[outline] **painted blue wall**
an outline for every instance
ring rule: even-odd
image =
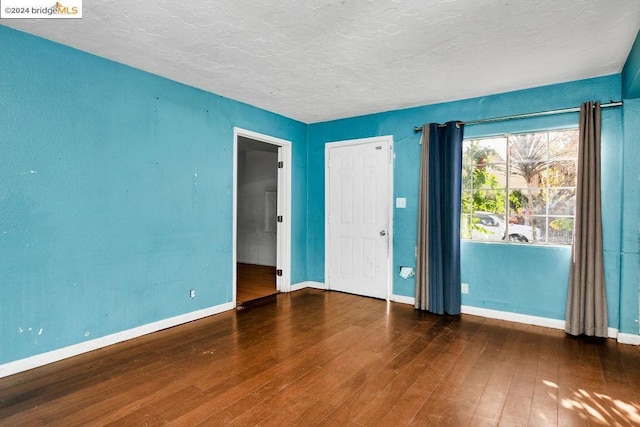
[[[234,125],[293,141],[293,219],[292,282],[324,281],[324,148],[325,142],[392,134],[395,142],[395,197],[407,197],[407,209],[395,209],[394,272],[402,265],[415,265],[415,256],[420,136],[412,128],[427,122],[463,121],[575,106],[586,100],[620,100],[625,74],[316,124],[307,126],[287,118],[0,26],[0,154],[0,364],[114,333],[159,320],[231,301],[232,143]],[[637,335],[640,264],[640,142],[640,101],[635,99],[603,113],[603,185],[606,276],[610,326]],[[570,251],[567,247],[537,247],[507,244],[464,242],[462,246],[462,280],[470,284],[470,294],[462,296],[464,305],[563,319]],[[576,113],[551,117],[466,127],[466,137],[571,126],[577,123]],[[394,294],[413,297],[415,281],[394,277]],[[189,288],[197,289],[197,299],[188,299]]]
[[[393,271],[397,272],[402,265],[415,266],[420,135],[413,132],[413,126],[429,122],[467,121],[577,106],[588,100],[613,101],[621,98],[621,76],[615,75],[605,77],[543,87],[496,95],[309,125],[308,137],[308,268],[309,280],[323,282],[324,275],[324,146],[327,142],[393,134],[396,157],[394,167],[394,196],[407,198],[407,208],[394,210]],[[500,243],[463,242],[461,250],[462,280],[470,284],[470,293],[463,296],[462,303],[466,305],[564,320],[570,255],[569,247],[528,246]],[[604,110],[603,115],[603,209],[605,261],[610,325],[618,328],[620,301],[620,235],[622,178],[621,169],[623,141],[621,108]],[[487,136],[495,134],[577,126],[578,114],[565,114],[556,116],[472,126],[465,128],[465,137]],[[396,275],[393,284],[393,294],[413,297],[415,283],[413,279],[405,280]]]
[[[635,40],[622,72],[622,96],[628,99],[640,97],[640,31]]]
[[[640,105],[640,98],[624,100],[623,113],[625,142],[623,168],[624,174],[622,223],[621,230],[622,239],[621,274],[622,288],[621,286],[620,308],[621,315],[620,322],[622,331],[635,334],[640,334],[639,320],[640,292],[640,166]]]
[[[293,141],[293,283],[306,280],[306,125],[248,105],[217,96],[54,43],[0,26],[0,253],[0,364],[114,333],[159,320],[232,301],[232,168],[233,126],[237,126]],[[189,288],[197,289],[196,299],[188,299]]]
[[[623,110],[624,134],[625,138],[623,172],[624,170],[623,200],[622,243],[621,266],[620,329],[625,332],[640,334],[640,186],[640,119],[640,31],[636,38],[622,72],[622,91],[625,98]]]

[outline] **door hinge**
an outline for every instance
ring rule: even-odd
[[[282,223],[283,221],[283,216],[277,216],[277,221],[278,223]]]
[[[283,161],[279,161],[278,163],[278,167],[279,169],[284,167],[284,163]]]
[[[283,276],[283,270],[281,269],[277,269],[276,271],[276,275],[280,277]]]

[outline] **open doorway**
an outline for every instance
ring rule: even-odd
[[[277,293],[276,284],[277,244],[277,198],[278,146],[240,136],[238,140],[237,179],[237,297],[238,303],[242,303],[271,295]]]
[[[250,301],[255,301],[274,295],[278,292],[290,290],[289,262],[290,258],[290,204],[291,194],[289,161],[291,156],[289,142],[257,133],[235,128],[234,219],[234,236],[235,302],[240,308]]]

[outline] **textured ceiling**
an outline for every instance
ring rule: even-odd
[[[329,0],[218,0],[194,2],[184,0],[160,1],[84,0],[82,20],[2,20],[3,24],[196,87],[247,103],[308,123],[472,97],[620,72],[640,27],[640,0]]]

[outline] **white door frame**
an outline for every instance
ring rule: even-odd
[[[331,279],[329,275],[330,267],[329,262],[330,258],[329,254],[331,245],[330,238],[329,208],[330,204],[329,181],[329,156],[331,148],[336,148],[356,145],[388,142],[390,151],[389,178],[389,192],[388,196],[389,214],[388,239],[388,251],[389,255],[388,259],[387,292],[387,301],[391,299],[393,282],[393,237],[394,221],[393,217],[394,207],[393,200],[394,190],[393,186],[394,164],[393,135],[382,136],[358,139],[331,142],[325,143],[325,285],[327,290],[331,290]]]
[[[233,292],[233,303],[237,304],[237,190],[238,178],[237,174],[238,154],[238,138],[243,137],[278,146],[281,156],[278,160],[283,161],[283,167],[279,169],[277,197],[278,209],[277,215],[283,216],[283,221],[277,224],[277,245],[276,268],[283,271],[282,276],[276,276],[276,289],[281,292],[291,292],[291,217],[292,183],[291,177],[292,145],[290,141],[240,128],[234,126],[233,159],[233,194],[232,257],[232,266],[234,274],[232,278]]]

